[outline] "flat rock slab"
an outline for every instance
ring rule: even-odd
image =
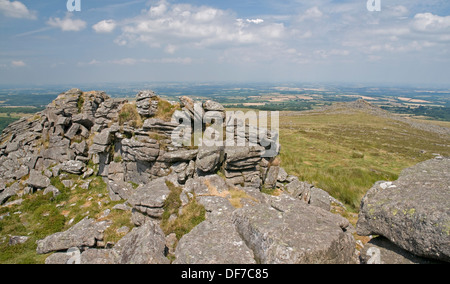
[[[358,235],[382,235],[400,247],[418,256],[450,262],[450,159],[446,159],[435,159],[420,163],[402,172],[398,180],[393,182],[378,182],[370,189],[362,200],[357,229]]]
[[[105,221],[97,222],[93,219],[85,218],[68,230],[64,232],[59,232],[49,236],[44,239],[37,242],[37,254],[44,254],[57,251],[63,251],[73,247],[83,248],[90,247],[95,247],[97,242],[103,240],[103,232],[110,226],[110,222]]]
[[[256,264],[253,253],[246,245],[237,232],[232,222],[230,215],[220,215],[209,218],[197,226],[189,233],[182,237],[176,249],[176,259],[175,264]]]
[[[355,241],[352,235],[345,230],[349,225],[348,220],[317,207],[308,205],[299,200],[287,195],[272,198],[267,204],[261,204],[236,210],[233,214],[233,221],[239,234],[253,252],[259,264],[331,264],[336,263],[340,264],[355,263]]]

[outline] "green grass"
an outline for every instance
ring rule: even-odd
[[[142,127],[143,123],[142,119],[137,110],[136,104],[132,103],[128,103],[123,106],[119,114],[119,124],[122,126],[125,122],[129,123],[132,127],[138,128]]]
[[[298,176],[301,180],[309,182],[327,191],[334,197],[343,202],[355,213],[359,208],[361,199],[367,191],[377,180],[396,180],[401,171],[406,168],[433,157],[432,152],[450,156],[450,150],[446,145],[450,145],[450,139],[441,137],[435,134],[415,129],[408,125],[397,121],[360,112],[334,114],[330,113],[323,113],[300,115],[293,113],[282,112],[280,116],[280,142],[282,146],[281,157],[282,165],[288,173]],[[425,154],[420,152],[426,150]]]
[[[193,198],[189,198],[188,204],[183,207],[180,197],[182,193],[182,189],[173,185],[172,183],[166,182],[171,192],[165,202],[164,211],[162,218],[161,227],[165,234],[168,235],[172,233],[176,234],[178,241],[184,235],[188,233],[196,226],[205,220],[206,214],[205,208],[196,201],[195,196]],[[173,215],[177,217],[172,220],[168,219]],[[181,207],[181,213],[179,212]]]
[[[124,235],[115,231],[125,225],[131,229],[135,226],[131,222],[131,212],[126,212],[114,210],[106,217],[102,217],[103,212],[121,202],[110,202],[107,187],[102,178],[94,176],[84,180],[76,175],[69,175],[68,179],[74,181],[75,189],[71,190],[65,187],[59,177],[51,178],[51,184],[60,190],[60,194],[54,198],[52,194],[43,195],[43,191],[22,197],[24,199],[21,205],[16,205],[9,208],[0,208],[0,215],[10,213],[7,217],[0,221],[0,263],[43,263],[48,255],[36,255],[37,241],[57,232],[65,231],[87,216],[99,220],[110,220],[113,224],[104,232],[104,242],[116,242]],[[29,240],[23,244],[12,246],[8,245],[9,235],[24,236],[30,236]],[[91,181],[87,190],[80,187],[86,181]]]

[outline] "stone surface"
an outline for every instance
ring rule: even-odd
[[[450,159],[435,159],[423,162],[403,171],[396,182],[377,182],[367,193],[361,202],[361,207],[357,227],[358,235],[382,235],[400,247],[416,255],[449,262],[450,258],[450,177]]]
[[[69,173],[78,175],[82,174],[85,169],[85,165],[84,163],[80,161],[70,160],[71,161],[67,161],[62,164],[61,171]]]
[[[221,111],[221,112],[225,111],[225,109],[221,104],[211,100],[206,100],[208,101],[204,102],[203,107],[205,110],[206,111]]]
[[[246,245],[237,232],[232,222],[230,215],[223,215],[209,218],[196,227],[189,233],[181,238],[177,247],[175,255],[176,259],[175,264],[256,264],[253,253]]]
[[[9,246],[13,246],[18,244],[22,244],[26,242],[27,242],[30,237],[26,236],[11,236],[9,240]]]
[[[160,218],[164,211],[163,209],[165,201],[171,191],[165,183],[166,179],[164,178],[160,178],[153,181],[148,184],[139,186],[133,193],[128,200],[129,204],[133,206],[137,210],[152,217],[156,218]]]
[[[347,220],[317,207],[309,206],[287,195],[270,199],[270,204],[258,204],[254,206],[240,209],[233,213],[233,221],[239,234],[253,252],[258,263],[267,264],[296,264],[319,263],[355,263],[355,242],[352,235],[345,230],[349,225]]]
[[[15,192],[14,188],[8,188],[6,189],[0,193],[0,205],[4,204],[8,199],[16,195],[16,190]]]
[[[373,239],[366,244],[361,251],[360,259],[362,264],[431,264],[440,263],[437,261],[418,257],[405,250],[402,249],[392,243],[388,240],[382,237],[378,237]]]
[[[95,247],[98,241],[103,240],[103,233],[110,224],[109,222],[105,221],[97,222],[93,219],[85,218],[67,231],[53,234],[37,242],[37,254],[44,254],[56,251],[66,250],[72,247],[84,248],[85,247]]]
[[[217,170],[217,169],[223,158],[223,147],[201,147],[198,152],[196,163],[196,166],[198,170],[202,173],[211,173]]]
[[[51,185],[52,186],[47,187],[44,191],[43,194],[45,195],[49,193],[51,193],[53,196],[54,197],[58,196],[60,193],[60,191],[55,187]]]
[[[27,185],[28,185],[34,188],[40,189],[44,189],[50,186],[50,179],[41,174],[40,172],[35,170],[31,170],[30,173],[30,175],[27,181],[26,180]]]
[[[134,229],[117,243],[114,247],[114,250],[118,256],[118,263],[125,264],[168,264],[169,260],[165,256],[165,239],[164,234],[161,229],[156,223],[150,221],[139,227]]]

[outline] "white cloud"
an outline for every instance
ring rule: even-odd
[[[189,4],[172,4],[162,1],[156,6],[151,7],[148,11],[137,17],[128,20],[122,29],[123,33],[114,41],[120,45],[134,45],[138,43],[145,43],[154,48],[160,48],[165,47],[166,53],[173,53],[175,45],[177,50],[184,48],[194,48],[217,47],[222,49],[231,45],[264,44],[268,44],[273,40],[279,39],[285,35],[285,26],[281,23],[267,23],[262,19],[238,19],[232,11],[213,8],[206,6],[197,6]]]
[[[134,65],[139,62],[139,60],[132,58],[122,58],[124,59],[114,60],[113,60],[109,62],[115,64],[120,65]]]
[[[307,10],[306,10],[304,14],[300,15],[299,20],[300,21],[312,20],[316,20],[322,18],[324,14],[323,13],[317,6],[315,6],[311,8]]]
[[[56,18],[51,18],[46,22],[49,26],[61,29],[63,31],[79,31],[83,30],[86,26],[88,24],[84,21],[79,19],[72,19],[72,15],[71,13],[67,13],[64,19]]]
[[[95,32],[100,33],[110,33],[114,31],[117,25],[117,23],[113,20],[103,20],[92,26]]]
[[[415,15],[413,21],[412,25],[415,30],[422,32],[428,32],[435,33],[446,32],[446,33],[450,32],[450,16],[443,17],[436,15],[431,14],[433,13],[420,13]]]
[[[7,17],[17,18],[24,19],[37,19],[37,13],[34,11],[30,11],[23,3],[18,1],[0,0],[0,12],[6,16]]]
[[[16,67],[25,67],[26,65],[26,63],[25,62],[21,60],[16,60],[18,61],[13,61],[11,62],[11,66]]]
[[[165,52],[169,53],[170,54],[174,54],[177,49],[178,48],[174,45],[170,44],[165,48]]]
[[[264,23],[264,20],[262,19],[247,19],[246,21],[249,23],[260,24]]]

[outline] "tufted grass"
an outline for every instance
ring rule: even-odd
[[[325,190],[342,202],[353,212],[357,212],[362,198],[367,191],[376,181],[383,180],[392,181],[397,179],[401,171],[420,162],[433,158],[433,153],[438,153],[445,156],[450,156],[450,137],[445,137],[413,128],[407,124],[384,117],[357,111],[350,111],[341,113],[322,112],[303,114],[291,112],[280,112],[280,122],[281,164],[289,174],[297,175],[299,178]]]

